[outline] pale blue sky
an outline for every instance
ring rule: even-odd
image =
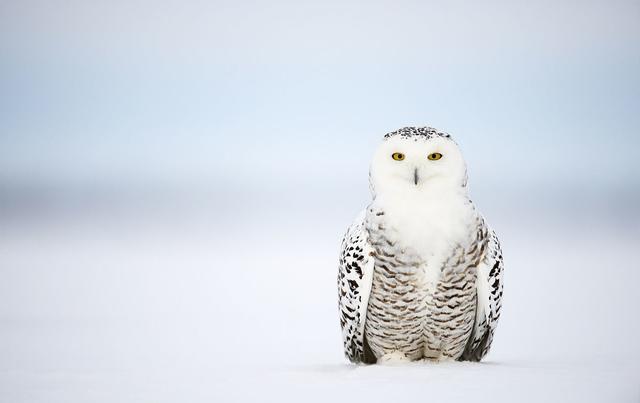
[[[454,134],[469,161],[473,181],[521,187],[522,183],[535,185],[619,188],[640,183],[638,158],[640,115],[640,2],[497,2],[470,4],[463,2],[207,2],[27,2],[4,3],[0,8],[0,180],[6,183],[87,184],[134,182],[179,184],[241,181],[245,185],[300,182],[312,177],[315,181],[363,183],[372,149],[384,133],[402,126],[430,124]]]

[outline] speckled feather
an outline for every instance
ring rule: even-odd
[[[364,212],[353,222],[342,239],[338,275],[338,284],[340,319],[345,355],[351,362],[364,362],[364,329],[374,264],[373,249],[368,240],[368,234],[364,226]]]

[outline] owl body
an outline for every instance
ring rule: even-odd
[[[384,145],[374,158],[370,175],[374,199],[365,212],[358,217],[344,238],[338,279],[341,320],[346,355],[351,361],[369,363],[394,361],[480,359],[488,352],[499,313],[502,293],[502,257],[497,239],[469,199],[466,190],[466,167],[461,168],[452,149],[457,147],[450,138],[440,135],[400,138],[394,143]],[[433,169],[435,162],[419,156],[435,150],[452,160],[452,165]],[[391,175],[387,167],[389,160],[376,165],[376,158],[386,156],[398,148],[406,158],[391,166]],[[495,265],[492,277],[488,274]]]

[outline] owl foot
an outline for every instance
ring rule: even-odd
[[[410,361],[405,354],[399,351],[395,351],[390,353],[385,354],[377,359],[377,364],[386,365],[401,365],[405,363],[409,363]]]

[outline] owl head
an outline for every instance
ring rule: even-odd
[[[467,183],[466,165],[458,146],[449,134],[442,132],[430,127],[405,127],[385,135],[382,142],[375,152],[370,169],[370,185],[374,195],[395,193],[428,194],[449,190],[458,191],[464,191]]]

